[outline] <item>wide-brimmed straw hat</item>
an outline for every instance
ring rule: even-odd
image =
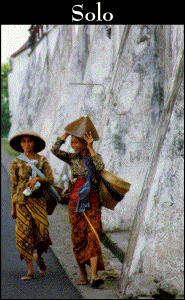
[[[85,133],[89,133],[91,131],[92,136],[95,141],[99,140],[99,136],[95,127],[89,116],[86,115],[76,120],[69,124],[65,127],[65,131],[70,134],[80,138],[83,138]]]
[[[36,153],[42,151],[45,147],[45,142],[38,134],[33,131],[29,129],[24,129],[24,130],[20,132],[11,138],[9,142],[10,146],[15,150],[19,152],[23,152],[23,150],[21,146],[21,140],[23,136],[29,136],[33,137],[33,139],[35,143],[34,148],[34,152]]]

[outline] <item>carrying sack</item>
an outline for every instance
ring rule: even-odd
[[[107,181],[113,189],[119,194],[122,196],[122,200],[124,196],[129,190],[131,184],[116,176],[106,170],[102,170],[100,173],[101,177],[103,177],[104,180],[100,180],[100,187],[102,196],[101,199],[101,205],[109,209],[114,210],[115,206],[120,202],[119,198],[114,196],[114,195],[112,192],[110,193],[109,187],[105,185]]]
[[[61,203],[61,197],[63,190],[63,189],[57,186],[53,186],[51,185],[49,186],[43,186],[43,190],[44,196],[46,200],[47,206],[47,211],[48,215],[51,215],[54,211],[58,203]]]

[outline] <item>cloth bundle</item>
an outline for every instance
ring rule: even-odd
[[[89,171],[88,172],[86,178],[86,182],[81,188],[78,192],[79,198],[77,205],[76,212],[80,213],[85,211],[85,209],[90,207],[89,198],[91,187],[91,179],[94,173],[95,174],[96,174],[99,179],[102,180],[103,183],[113,198],[115,198],[118,202],[122,200],[124,197],[124,195],[122,195],[115,190],[108,181],[105,180],[100,174],[100,172],[96,171],[96,169],[93,163],[92,158],[87,156],[86,157],[80,156],[82,155],[77,154],[77,157],[82,160],[85,164],[85,170]]]
[[[77,205],[76,212],[80,213],[84,211],[85,211],[86,208],[90,208],[89,198],[91,187],[91,179],[96,170],[91,158],[86,156],[87,157],[80,156],[82,155],[77,154],[77,157],[82,160],[85,164],[85,170],[89,171],[88,172],[86,178],[86,182],[81,188],[78,192],[79,198]]]
[[[23,192],[23,193],[25,196],[29,196],[32,195],[33,192],[41,187],[41,183],[37,181],[34,186],[32,190],[31,191],[30,187],[26,188]],[[29,180],[37,176],[37,174],[35,170],[33,168],[32,170],[32,174],[29,179]],[[38,163],[38,162],[39,161],[35,160],[30,161],[35,165],[39,164]],[[32,167],[32,164],[28,162],[27,165],[31,167]],[[18,157],[22,160],[24,159],[20,158],[24,155],[22,154]]]

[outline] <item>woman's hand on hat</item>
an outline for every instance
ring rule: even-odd
[[[94,141],[94,140],[92,136],[91,131],[89,133],[85,133],[84,136],[85,141],[87,142],[88,146],[92,146]]]
[[[66,140],[67,138],[70,134],[66,132],[60,137],[61,139],[62,140]]]
[[[91,156],[94,156],[95,154],[95,150],[94,152],[93,145],[94,139],[93,139],[91,131],[89,133],[85,133],[84,136],[84,138],[87,143],[87,148],[89,149]]]

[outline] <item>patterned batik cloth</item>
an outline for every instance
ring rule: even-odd
[[[78,264],[86,263],[90,266],[90,258],[98,256],[99,258],[97,271],[104,270],[104,264],[101,249],[100,243],[95,234],[82,213],[77,213],[76,208],[78,200],[78,190],[83,186],[85,179],[80,177],[75,184],[71,193],[71,197],[68,206],[69,217],[71,226],[71,233],[72,231],[71,237],[73,245],[73,250]],[[99,202],[94,192],[91,191],[89,200],[90,204],[90,208],[86,209],[85,213],[100,238],[102,233],[101,211],[101,207]]]
[[[42,196],[39,197],[37,193],[37,197],[27,197],[26,204],[16,204],[16,212],[17,216],[16,223],[16,245],[19,252],[21,260],[24,259],[28,262],[32,260],[33,254],[35,248],[39,254],[41,254],[48,251],[48,246],[52,244],[49,234],[48,227],[49,229],[49,224],[47,218],[47,214],[46,201],[44,197]]]

